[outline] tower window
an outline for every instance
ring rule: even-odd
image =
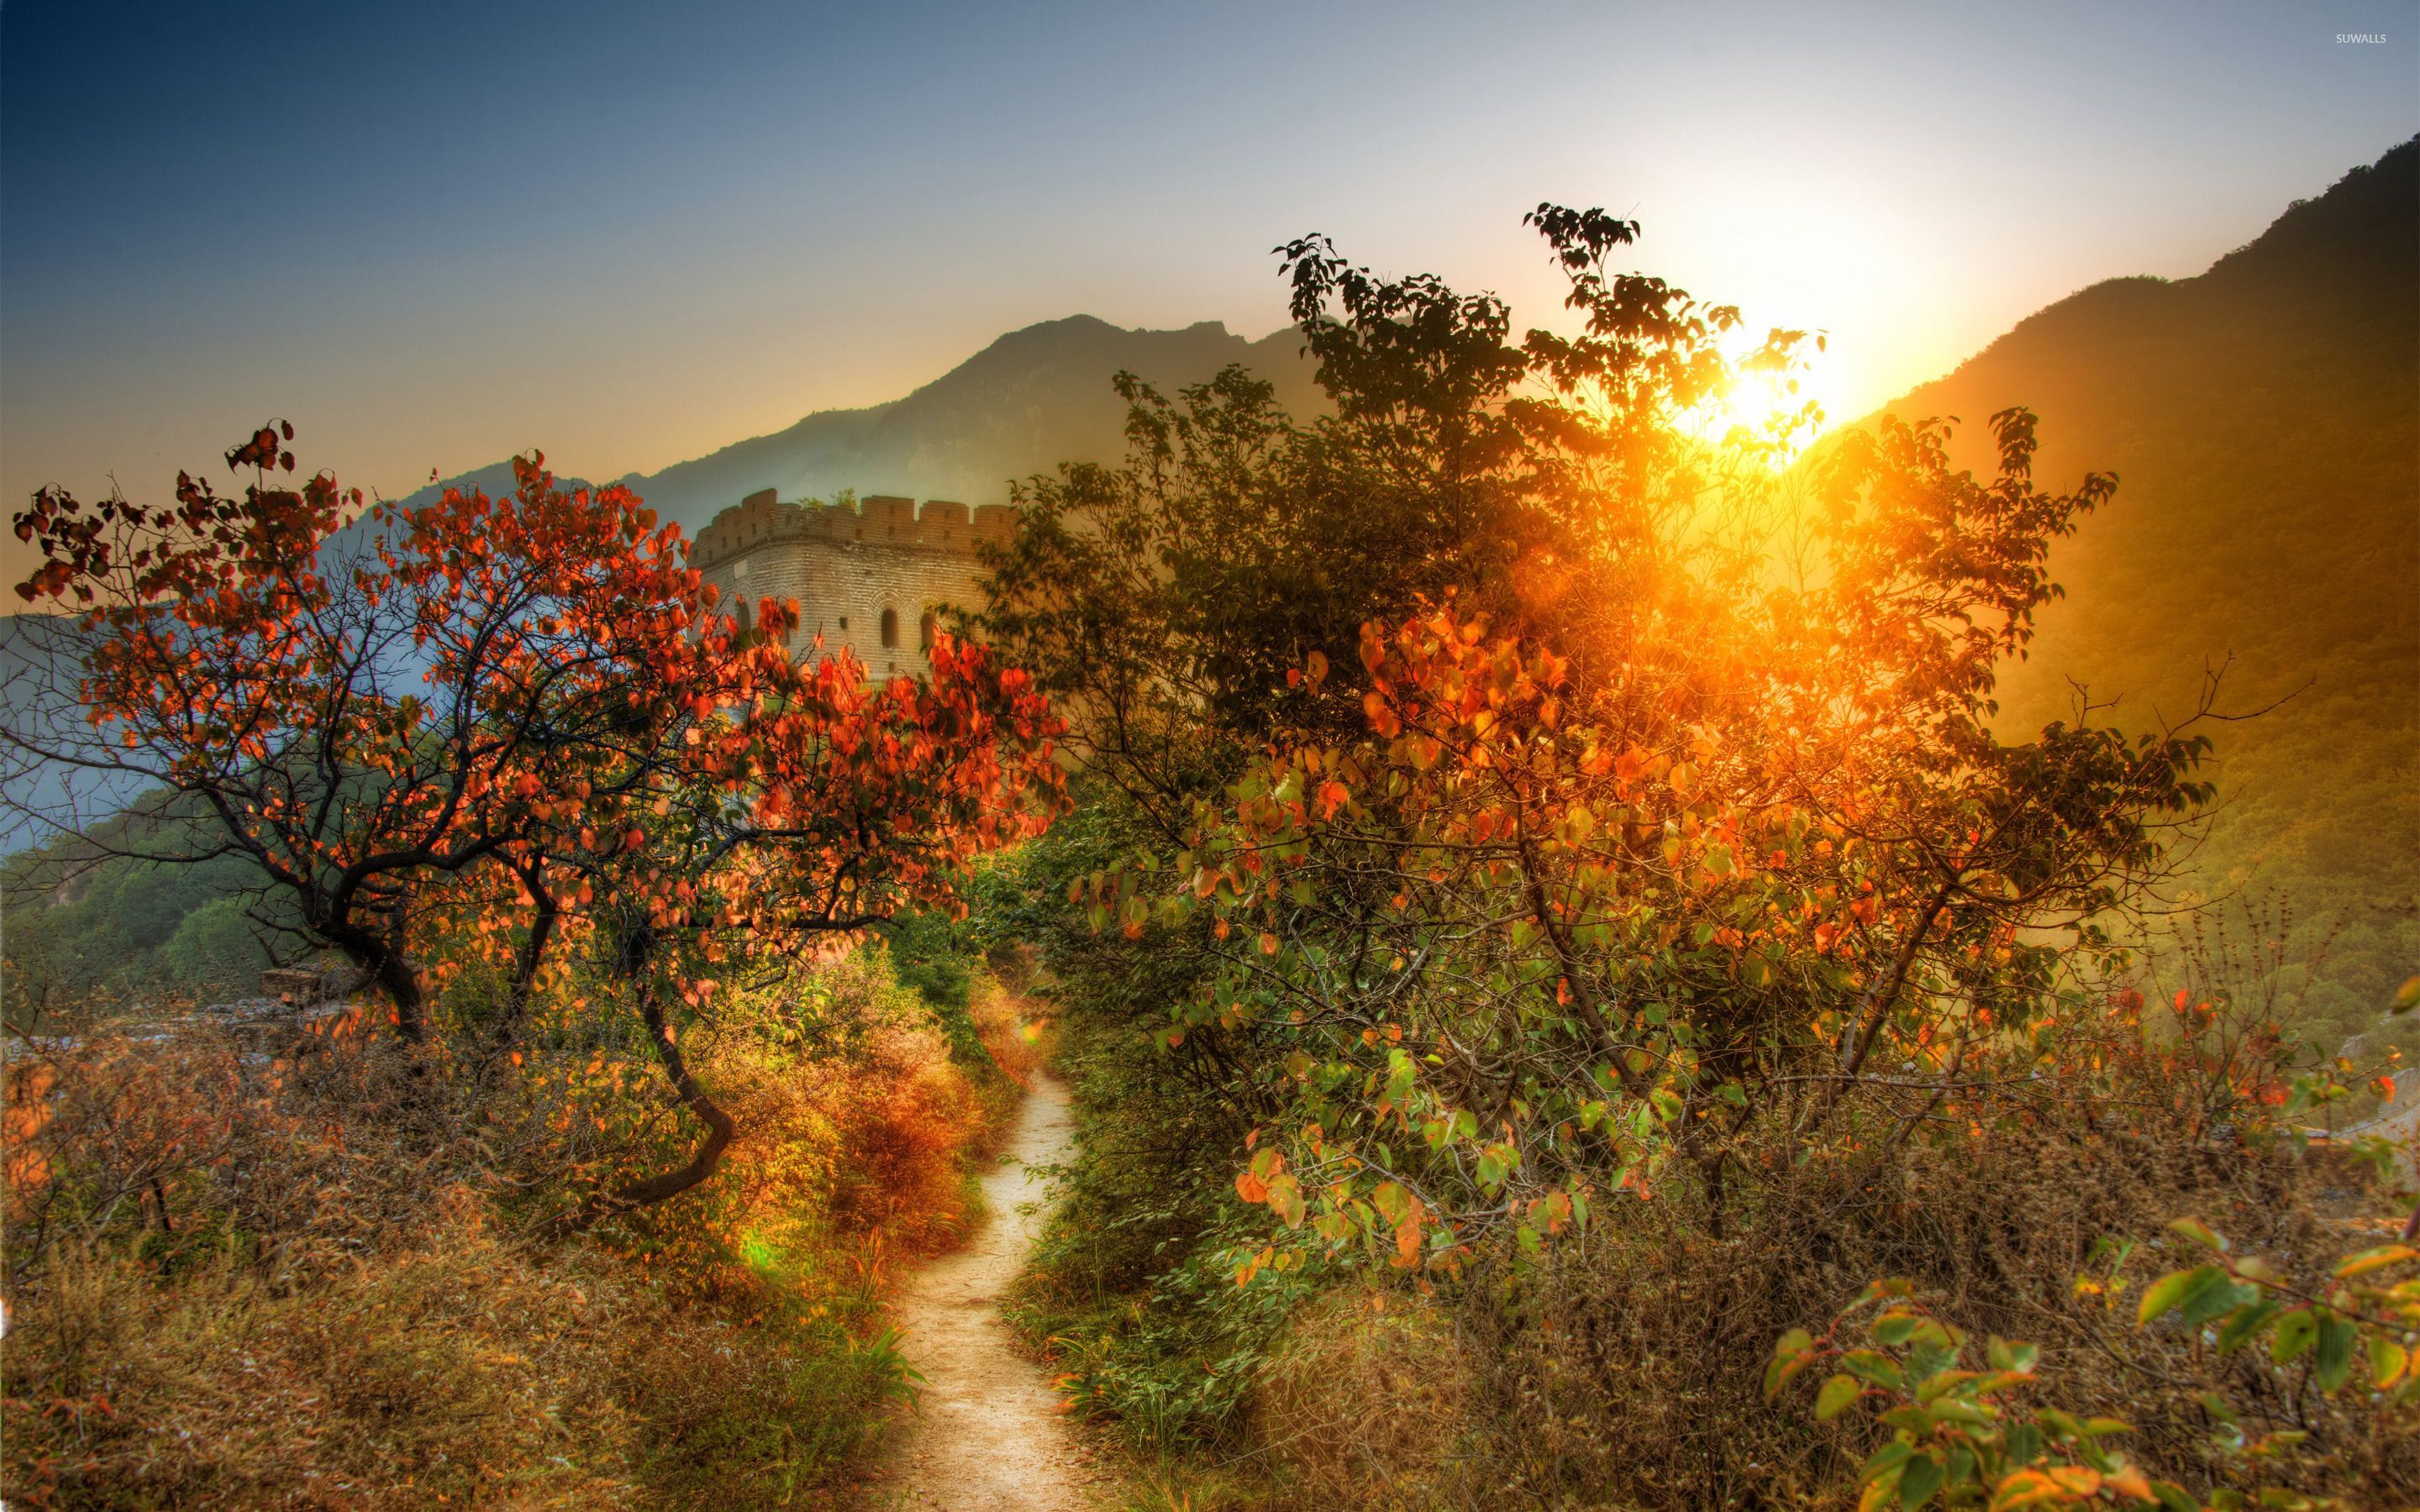
[[[881,646],[886,649],[895,648],[898,642],[898,617],[895,609],[887,608],[881,611],[879,629]]]
[[[938,619],[936,614],[928,610],[922,617],[920,623],[920,650],[929,653],[935,642],[938,630]]]

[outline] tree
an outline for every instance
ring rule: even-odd
[[[874,687],[852,657],[791,658],[794,603],[721,606],[680,537],[626,488],[563,489],[535,457],[517,461],[513,495],[451,490],[418,509],[381,504],[340,535],[342,512],[362,501],[324,473],[288,489],[290,427],[263,427],[226,458],[256,474],[238,498],[180,473],[174,507],[147,508],[116,497],[93,507],[45,488],[17,523],[46,557],[20,594],[76,605],[54,676],[27,690],[8,738],[23,755],[157,783],[169,823],[103,834],[80,849],[179,863],[240,856],[287,906],[268,919],[301,946],[334,949],[377,983],[406,1042],[430,1038],[428,952],[441,934],[455,943],[449,967],[486,955],[504,966],[505,988],[473,1050],[489,1066],[506,1052],[566,939],[592,941],[634,995],[667,1077],[711,1131],[698,1159],[668,1183],[623,1195],[654,1201],[709,1174],[732,1129],[682,1063],[662,994],[708,995],[702,968],[859,930],[908,903],[947,907],[966,860],[1046,825],[1059,800],[1049,709],[1021,671],[996,670],[983,648],[939,640],[929,682]]]
[[[1281,248],[1337,414],[1308,428],[1247,424],[1252,446],[1225,445],[1235,406],[1205,393],[1177,417],[1140,394],[1136,459],[1118,479],[1070,475],[1108,524],[1078,539],[1044,509],[1004,565],[1011,607],[1048,563],[1109,556],[1052,579],[1047,611],[1000,622],[1011,643],[1104,647],[1125,681],[1076,704],[1106,768],[1133,772],[1129,689],[1171,721],[1224,730],[1238,761],[1187,787],[1120,778],[1158,821],[1188,799],[1192,815],[1150,854],[1071,879],[1071,896],[1136,942],[1187,940],[1203,964],[1164,1008],[1162,1042],[1222,1067],[1222,1096],[1268,1131],[1238,1189],[1295,1223],[1322,1211],[1331,1245],[1391,1232],[1404,1264],[1509,1234],[1527,1246],[1679,1158],[1714,1208],[1755,1141],[1899,1138],[1949,1099],[1978,1047],[2080,1005],[2113,912],[2159,877],[2165,836],[2208,795],[2192,774],[2207,742],[2188,726],[2131,739],[2087,719],[2010,744],[1992,735],[1993,683],[2052,595],[2046,551],[2113,492],[2102,475],[2062,493],[2035,484],[2031,415],[1994,416],[2000,471],[1981,480],[1948,466],[1945,425],[1884,423],[1783,467],[1818,418],[1810,408],[1726,428],[1722,396],[1745,377],[1789,376],[1806,336],[1783,330],[1739,352],[1737,313],[1608,265],[1636,226],[1547,205],[1530,216],[1569,281],[1579,333],[1511,340],[1502,307],[1425,279],[1380,280],[1311,238]],[[1408,540],[1407,518],[1439,527],[1426,576],[1367,574],[1343,609],[1366,611],[1349,648],[1266,609],[1313,547],[1286,517],[1314,471]],[[1235,548],[1219,605],[1181,619],[1215,542]],[[1183,625],[1157,654],[1135,626]]]

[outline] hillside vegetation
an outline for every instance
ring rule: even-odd
[[[2067,597],[2044,608],[2031,655],[2002,680],[2003,729],[2028,729],[2070,711],[2079,683],[2130,723],[2191,712],[2209,671],[2224,670],[2220,708],[2265,715],[2218,731],[2212,769],[2223,797],[2189,889],[2197,895],[2264,894],[2292,908],[2300,946],[2327,955],[2304,1009],[2317,1031],[2343,1037],[2374,1026],[2376,1006],[2420,956],[2420,146],[2409,142],[2286,213],[2261,236],[2191,280],[2119,279],[2095,285],[2032,316],[1952,374],[1888,407],[1900,417],[1963,416],[1972,460],[1982,418],[2020,403],[2040,415],[2044,474],[2114,471],[2120,483],[2114,503],[2050,556]]]
[[[23,586],[72,633],[13,693],[33,716],[11,732],[48,758],[171,794],[19,862],[9,880],[67,939],[12,922],[0,1250],[10,1336],[0,1368],[0,1493],[13,1505],[795,1504],[861,1464],[914,1382],[882,1307],[892,1265],[954,1242],[975,1215],[967,1177],[1013,1108],[1031,1056],[1015,1004],[985,981],[964,920],[984,856],[1044,828],[1060,804],[1051,717],[1025,674],[941,637],[928,680],[873,685],[853,660],[795,661],[784,605],[725,606],[687,564],[684,539],[626,490],[568,488],[524,458],[508,495],[452,491],[423,508],[371,510],[373,550],[332,572],[326,547],[358,497],[295,463],[290,427],[265,424],[226,455],[238,489],[178,474],[172,504],[43,490],[17,518],[45,563]],[[187,1015],[146,1013],[136,972],[212,974],[190,925],[224,939],[235,900],[256,952],[322,968],[280,978],[278,1001]],[[908,990],[870,929],[898,942]]]
[[[2040,414],[2044,475],[2117,474],[2117,500],[2084,532],[2054,544],[2050,569],[2068,594],[2041,609],[2039,639],[2000,680],[2004,729],[2017,732],[2071,714],[2079,683],[2133,725],[2192,712],[2209,671],[2224,668],[2221,710],[2268,712],[2217,732],[2212,768],[2224,795],[2179,899],[2245,898],[2292,918],[2291,1011],[2330,1042],[2377,1029],[2376,1006],[2420,957],[2420,149],[2408,144],[2288,212],[2254,241],[2192,280],[2119,279],[2098,285],[2034,316],[1953,373],[1887,408],[1901,418],[1961,417],[1951,453],[1968,465],[1986,459],[1985,417],[2020,403]],[[750,490],[771,486],[787,497],[892,491],[980,501],[1005,497],[1011,479],[1124,455],[1125,410],[1108,379],[1125,369],[1169,392],[1237,363],[1272,384],[1277,408],[1305,417],[1326,407],[1292,327],[1249,344],[1210,322],[1175,332],[1125,331],[1086,316],[1012,332],[912,395],[861,410],[827,412],[628,483],[662,514],[693,529]],[[118,982],[227,992],[251,964],[231,938],[202,945],[203,921],[168,958],[155,952],[203,898],[180,879],[172,899],[131,901],[141,920],[129,934],[111,902],[38,920],[21,891],[17,925],[48,961],[85,961]],[[502,463],[447,486],[510,487],[511,466]],[[7,831],[20,842],[39,837],[11,816]],[[11,633],[0,656],[26,656]],[[106,897],[148,884],[118,879]]]
[[[2396,1505],[2420,1490],[2409,1330],[2420,1318],[2420,1249],[2389,1242],[2413,1196],[2389,1138],[2368,1132],[2319,1156],[2305,1135],[2381,1091],[2293,1026],[2307,943],[2237,903],[2192,917],[2173,945],[2131,949],[2173,922],[2185,841],[2214,798],[2211,755],[2244,727],[2149,699],[2024,716],[1999,702],[2060,600],[2054,573],[2130,507],[2125,485],[2014,402],[1948,426],[1883,415],[1788,469],[1789,422],[1704,440],[1739,370],[1790,370],[1800,336],[1725,356],[1736,314],[1615,266],[1636,225],[1548,205],[1530,217],[1567,278],[1581,334],[1515,333],[1499,301],[1357,267],[1315,237],[1285,253],[1332,413],[1297,425],[1246,375],[1135,401],[1128,462],[1034,483],[1015,547],[997,557],[985,629],[1069,711],[1082,764],[1077,810],[1016,857],[1026,913],[1069,1021],[1085,1138],[1062,1217],[1019,1300],[1078,1409],[1114,1425],[1191,1507],[2108,1506]],[[2417,981],[2351,1005],[2365,1027],[2420,999]]]

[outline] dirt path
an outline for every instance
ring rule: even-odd
[[[1000,1294],[1019,1271],[1042,1221],[1043,1183],[1027,1169],[1063,1159],[1074,1134],[1063,1085],[1043,1073],[1027,1098],[1001,1165],[982,1181],[990,1216],[969,1248],[931,1263],[908,1284],[897,1311],[908,1357],[925,1378],[917,1415],[909,1421],[880,1504],[890,1507],[979,1512],[1005,1509],[1083,1512],[1096,1504],[1090,1489],[1105,1479],[1065,1419],[1055,1413],[1056,1399],[1044,1370],[1016,1351],[998,1304]]]

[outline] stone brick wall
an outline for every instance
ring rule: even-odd
[[[726,594],[747,598],[787,597],[799,601],[802,622],[795,650],[807,656],[819,629],[828,654],[848,647],[875,676],[928,672],[925,652],[934,611],[942,605],[971,606],[978,600],[976,542],[1005,542],[1015,535],[1016,512],[1008,506],[968,506],[943,501],[871,495],[858,506],[781,503],[768,488],[721,513],[695,537],[690,561]]]

